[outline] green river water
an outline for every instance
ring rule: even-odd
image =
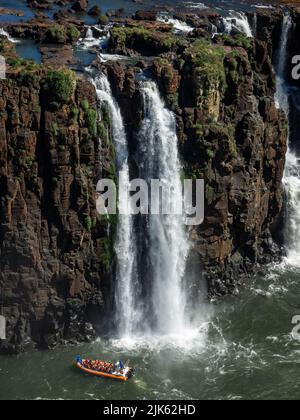
[[[203,306],[203,312],[212,312],[200,326],[198,332],[188,333],[186,337],[170,337],[164,338],[154,337],[132,340],[122,340],[98,341],[94,343],[75,346],[61,347],[53,351],[32,352],[16,357],[0,357],[0,399],[119,399],[123,400],[134,399],[204,399],[300,399],[300,343],[292,335],[292,318],[300,313],[299,297],[300,291],[299,281],[300,271],[286,267],[281,267],[267,278],[257,280],[237,297],[228,297],[209,306]],[[123,383],[87,376],[74,368],[73,361],[76,354],[108,360],[129,359],[137,371],[133,380]]]

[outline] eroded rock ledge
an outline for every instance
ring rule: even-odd
[[[4,313],[8,320],[7,340],[1,343],[1,352],[19,352],[26,346],[34,343],[47,348],[65,340],[77,341],[88,340],[95,336],[95,328],[104,333],[103,315],[110,300],[114,264],[113,249],[113,222],[101,219],[96,212],[96,195],[95,186],[99,178],[100,166],[106,178],[114,172],[114,161],[110,133],[110,122],[105,111],[100,121],[97,114],[95,88],[85,79],[76,78],[75,73],[67,69],[53,70],[10,57],[7,80],[0,80],[0,239],[1,246],[0,263],[0,281],[4,304]]]

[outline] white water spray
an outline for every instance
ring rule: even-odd
[[[135,270],[136,252],[132,217],[129,212],[127,215],[119,215],[117,229],[115,244],[115,249],[117,262],[116,275],[116,292],[115,296],[116,308],[116,318],[120,336],[130,336],[135,329],[140,317],[135,306],[136,280]],[[98,74],[93,79],[99,101],[103,104],[107,105],[110,113],[112,124],[112,134],[115,146],[118,171],[122,171],[122,180],[124,185],[128,187],[130,181],[129,174],[127,141],[125,129],[120,109],[112,94],[109,82],[106,76],[102,74]],[[123,198],[126,206],[130,200],[128,196]]]
[[[184,335],[186,325],[185,316],[186,297],[184,291],[183,281],[189,249],[189,242],[184,226],[183,216],[171,215],[150,215],[148,223],[149,249],[148,254],[153,282],[152,303],[156,318],[156,329],[159,334],[168,335]],[[171,206],[179,206],[182,201],[182,192],[180,175],[181,169],[178,153],[178,140],[176,132],[176,122],[174,114],[167,109],[161,98],[156,84],[151,81],[143,81],[141,86],[144,102],[144,119],[139,138],[140,145],[141,167],[142,177],[148,181],[152,179],[161,179],[166,189],[164,195],[164,202]],[[153,200],[159,200],[158,196]]]
[[[8,40],[9,41],[13,43],[18,43],[19,41],[13,38],[9,35],[7,31],[6,31],[2,28],[0,28],[0,35],[5,36]]]
[[[242,12],[230,11],[228,16],[223,18],[223,22],[225,29],[225,33],[231,34],[234,30],[236,30],[246,35],[247,37],[252,38],[253,34],[247,16],[243,13]]]
[[[84,38],[79,39],[78,43],[78,47],[84,50],[87,50],[93,48],[97,49],[102,50],[106,48],[109,41],[110,35],[110,28],[108,25],[103,31],[103,29],[96,25],[97,26],[87,26],[86,29],[86,33]],[[98,32],[100,36],[96,37],[94,34],[94,32]]]

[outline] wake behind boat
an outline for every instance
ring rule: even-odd
[[[134,369],[126,365],[126,366],[120,361],[116,363],[112,363],[99,360],[83,359],[79,356],[77,356],[76,361],[76,366],[81,370],[89,374],[102,377],[124,381],[128,381],[133,375]]]

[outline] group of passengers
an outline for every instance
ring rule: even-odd
[[[113,363],[109,363],[102,361],[93,361],[89,359],[86,359],[84,364],[84,368],[85,367],[92,370],[105,373],[112,373],[114,370],[114,365]]]

